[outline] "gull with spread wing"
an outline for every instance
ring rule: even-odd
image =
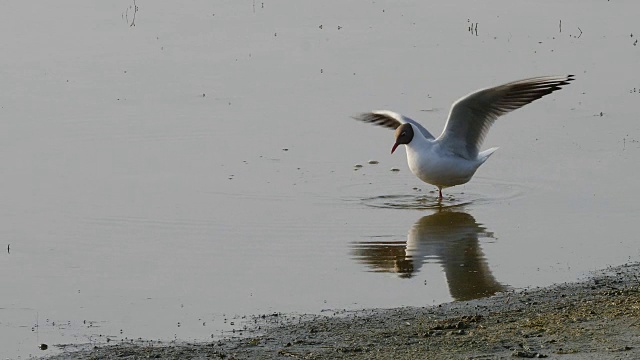
[[[437,139],[425,128],[417,122],[400,114],[386,110],[381,110],[364,113],[352,117],[357,120],[382,126],[395,130],[395,142],[390,153],[393,153],[399,145],[405,145],[409,167],[413,174],[425,182],[436,186],[439,191],[439,200],[442,200],[442,189],[467,183],[479,168],[498,147],[492,148],[483,151],[479,150],[489,129],[498,117],[517,109],[557,90],[574,80],[573,74],[564,76],[547,76],[531,78],[512,82],[495,87],[478,90],[456,101],[452,106],[444,130]]]

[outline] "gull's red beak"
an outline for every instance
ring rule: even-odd
[[[399,145],[397,142],[393,145],[391,152],[392,155],[396,149]]]

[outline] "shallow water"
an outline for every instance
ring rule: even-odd
[[[0,95],[0,188],[2,236],[0,318],[1,356],[12,358],[51,354],[36,345],[116,341],[130,338],[204,340],[242,330],[245,315],[278,312],[330,313],[333,309],[427,305],[488,295],[500,290],[576,280],[590,270],[640,259],[635,225],[640,211],[636,179],[640,173],[640,127],[634,105],[640,98],[640,47],[635,44],[640,28],[635,18],[639,4],[606,2],[526,5],[495,1],[483,5],[454,2],[438,6],[420,3],[330,1],[293,5],[283,1],[174,4],[162,1],[127,1],[88,4],[68,1],[49,4],[8,3],[0,14],[3,49]],[[437,204],[435,190],[409,173],[403,152],[389,155],[394,133],[349,119],[353,113],[386,107],[417,119],[438,134],[452,102],[472,90],[530,76],[574,73],[577,80],[566,88],[497,121],[483,147],[501,147],[467,185],[446,189],[444,202]]]

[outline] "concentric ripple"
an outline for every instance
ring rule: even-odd
[[[437,196],[429,195],[383,195],[372,197],[362,199],[362,203],[367,206],[379,208],[396,209],[410,209],[417,210],[440,209],[459,207],[471,203],[471,201],[461,201],[452,197],[446,197],[441,201],[438,200]]]
[[[400,209],[421,210],[454,208],[472,204],[491,203],[509,201],[517,199],[536,190],[523,184],[500,182],[495,179],[479,179],[474,183],[472,188],[454,188],[445,190],[443,200],[438,200],[437,190],[431,190],[425,193],[418,190],[412,194],[385,194],[371,197],[361,198],[360,202],[365,205],[370,207],[392,209]]]

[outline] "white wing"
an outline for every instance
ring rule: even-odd
[[[436,140],[451,151],[467,159],[476,159],[484,139],[489,129],[498,117],[517,109],[555,91],[568,84],[573,80],[573,75],[565,76],[548,76],[531,78],[512,82],[492,88],[482,89],[472,93],[458,100],[452,105],[446,125],[441,135]]]
[[[434,136],[429,131],[416,121],[397,113],[386,110],[377,110],[372,112],[362,113],[352,117],[353,119],[389,128],[394,130],[404,123],[410,123],[414,125],[419,129],[426,139],[434,140]]]

